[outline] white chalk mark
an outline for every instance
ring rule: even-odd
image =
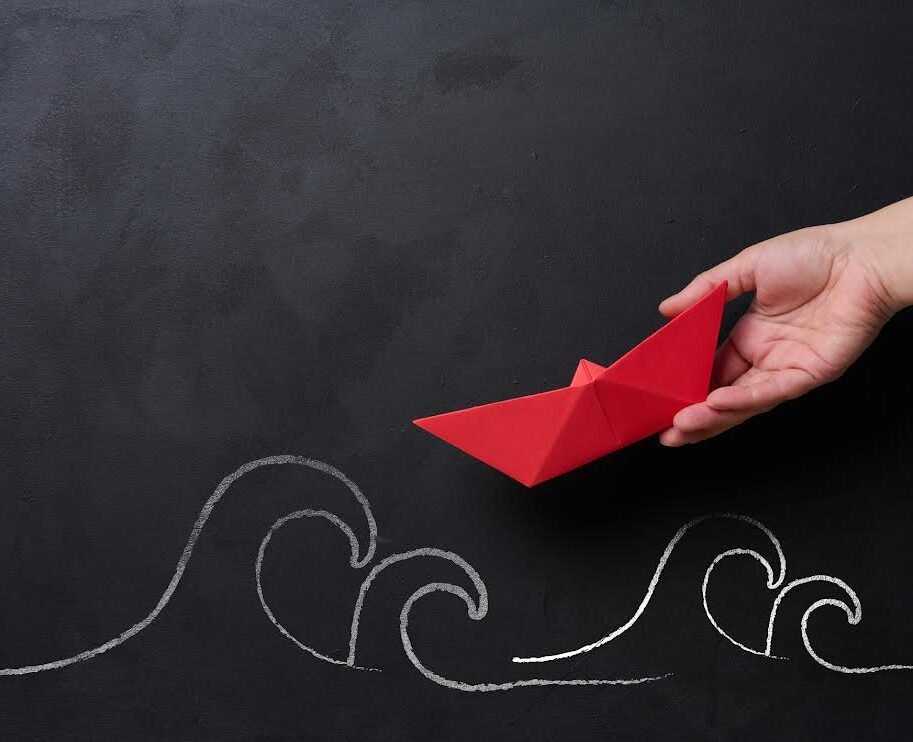
[[[528,679],[498,683],[467,683],[446,678],[432,671],[423,664],[415,652],[408,633],[409,615],[416,601],[433,592],[449,593],[463,599],[471,620],[481,620],[488,612],[488,592],[478,572],[458,554],[433,547],[426,547],[388,556],[375,565],[361,584],[352,617],[348,654],[345,660],[325,654],[301,642],[280,623],[266,601],[262,585],[262,568],[266,550],[275,532],[291,521],[306,518],[321,518],[335,525],[348,539],[350,550],[349,566],[359,570],[373,560],[377,544],[377,527],[367,499],[356,485],[337,469],[323,462],[296,455],[276,455],[248,462],[222,479],[199,513],[171,579],[155,606],[147,616],[111,640],[76,655],[39,664],[0,669],[0,676],[22,675],[58,669],[93,658],[118,646],[142,631],[154,621],[170,600],[181,580],[196,543],[214,508],[234,482],[255,469],[272,465],[297,465],[325,473],[343,482],[360,505],[368,527],[368,544],[362,556],[359,541],[349,525],[334,514],[325,510],[303,509],[288,514],[275,521],[261,542],[255,562],[256,588],[262,609],[278,631],[302,650],[323,661],[355,669],[376,670],[355,664],[360,617],[368,592],[378,574],[393,564],[419,557],[431,557],[446,560],[463,570],[475,588],[478,596],[474,600],[464,588],[448,583],[430,583],[416,590],[405,603],[400,613],[400,634],[406,656],[424,677],[442,686],[461,691],[479,692],[500,691],[533,686],[633,685],[658,680],[672,674],[624,679]],[[769,617],[764,650],[757,650],[739,641],[726,632],[711,612],[708,601],[708,587],[713,570],[727,557],[749,556],[759,562],[767,574],[766,586],[773,591],[784,583],[786,572],[786,560],[779,541],[772,532],[757,520],[740,514],[724,513],[706,515],[691,520],[676,532],[662,554],[643,598],[630,619],[600,639],[577,649],[541,657],[513,657],[516,663],[548,662],[588,652],[614,640],[633,626],[646,609],[675,546],[691,528],[710,519],[733,519],[754,526],[765,534],[777,553],[779,574],[764,556],[752,549],[736,548],[718,553],[706,570],[702,584],[702,603],[707,618],[718,633],[741,650],[771,659],[786,659],[772,654],[773,635],[779,608],[786,595],[797,586],[818,582],[830,583],[843,589],[852,605],[834,598],[819,599],[807,608],[801,619],[801,636],[807,652],[821,667],[847,674],[860,674],[913,669],[913,665],[891,664],[867,667],[850,667],[829,662],[814,651],[808,635],[808,619],[814,611],[826,606],[836,607],[844,612],[850,625],[857,625],[862,619],[861,602],[853,589],[841,579],[821,574],[793,580],[781,588],[774,601]]]
[[[305,518],[323,518],[337,526],[349,539],[351,551],[350,564],[354,567],[363,566],[357,559],[359,545],[356,537],[351,529],[346,523],[330,512],[319,510],[306,509],[291,513],[278,519],[271,527],[261,542],[255,563],[255,577],[256,587],[261,606],[267,617],[282,635],[290,640],[301,649],[326,662],[352,667],[356,669],[373,670],[377,668],[371,668],[356,666],[352,657],[352,661],[337,659],[322,653],[302,642],[289,632],[277,619],[267,603],[263,591],[261,577],[263,561],[266,549],[276,531],[290,521]]]
[[[773,631],[778,608],[784,596],[792,589],[800,585],[818,582],[824,582],[836,585],[847,593],[852,607],[844,601],[833,598],[820,599],[811,604],[804,613],[801,620],[801,632],[803,643],[809,655],[820,665],[830,670],[846,674],[868,674],[886,671],[913,670],[913,665],[897,664],[889,664],[876,666],[854,667],[839,665],[824,659],[812,648],[808,633],[808,619],[813,612],[822,607],[829,606],[841,609],[847,617],[848,625],[858,625],[862,618],[862,606],[857,594],[845,581],[835,577],[821,574],[794,580],[784,587],[776,599],[770,615],[767,640],[768,651],[772,644]]]
[[[352,549],[351,563],[353,567],[362,567],[373,558],[376,542],[377,528],[367,500],[356,485],[337,469],[323,462],[296,455],[277,455],[254,460],[243,465],[222,479],[201,510],[194,524],[189,538],[179,559],[173,576],[152,611],[144,618],[117,636],[98,646],[72,656],[39,664],[18,667],[0,668],[0,675],[22,675],[58,669],[93,658],[118,646],[147,628],[157,617],[168,603],[180,582],[202,530],[215,507],[234,482],[252,471],[265,466],[276,465],[297,465],[316,470],[334,477],[345,485],[362,507],[368,525],[369,535],[369,545],[363,557],[359,558],[359,549],[357,541],[349,532]]]
[[[261,605],[268,618],[279,631],[301,649],[324,661],[358,669],[373,670],[377,669],[356,665],[355,659],[360,617],[368,591],[377,576],[385,569],[393,564],[417,557],[429,557],[438,558],[451,562],[464,571],[473,583],[479,594],[478,599],[482,617],[487,612],[488,596],[484,583],[475,569],[458,554],[433,547],[426,547],[388,556],[374,566],[361,585],[352,616],[348,657],[344,660],[326,655],[303,643],[288,631],[278,620],[269,606],[263,593],[261,575],[265,553],[274,533],[288,523],[296,519],[317,517],[328,520],[338,527],[349,539],[353,556],[357,553],[358,545],[356,537],[347,524],[332,513],[307,509],[291,513],[276,520],[261,542],[255,564],[255,577],[257,590]],[[355,556],[349,562],[355,567]]]
[[[435,591],[445,591],[459,596],[466,602],[470,619],[481,620],[487,614],[489,602],[487,588],[478,572],[458,554],[435,547],[424,547],[388,556],[375,565],[361,584],[352,617],[348,657],[343,660],[322,653],[300,641],[279,622],[265,599],[261,579],[264,556],[274,533],[291,521],[306,518],[323,518],[337,526],[349,539],[352,555],[349,563],[354,567],[364,566],[368,560],[357,562],[358,542],[350,527],[335,515],[326,511],[306,509],[291,513],[276,520],[261,542],[255,563],[255,578],[258,595],[264,612],[279,632],[302,650],[323,661],[356,669],[379,671],[375,668],[356,665],[356,652],[360,618],[368,592],[378,575],[393,564],[421,557],[437,558],[448,561],[463,570],[472,583],[478,596],[474,601],[463,588],[447,583],[432,583],[417,590],[407,601],[401,613],[401,636],[405,652],[415,667],[427,678],[443,686],[462,691],[501,691],[530,686],[629,685],[660,679],[667,675],[628,679],[576,679],[566,680],[532,679],[501,683],[469,684],[445,678],[429,670],[416,655],[407,633],[408,615],[414,602],[422,596]],[[376,528],[370,534],[371,543],[370,552],[374,552]],[[370,515],[369,505],[364,501],[365,512]]]
[[[852,611],[850,624],[856,625],[862,618],[862,609],[860,600],[854,590],[844,581],[838,578],[827,575],[814,575],[793,580],[783,587],[775,599],[769,616],[766,640],[766,654],[770,654],[772,650],[774,628],[779,607],[786,595],[795,588],[799,586],[816,582],[823,582],[836,585],[846,592],[854,606]]]
[[[374,566],[369,574],[361,585],[353,614],[350,633],[349,653],[347,663],[351,666],[355,666],[355,656],[360,617],[367,593],[375,578],[385,569],[392,564],[418,557],[431,557],[440,558],[451,562],[463,570],[471,580],[478,593],[478,613],[480,618],[487,614],[488,606],[488,595],[486,587],[478,572],[458,554],[432,547],[425,547],[389,556]]]
[[[408,600],[401,615],[401,635],[406,653],[413,665],[426,677],[441,685],[463,691],[498,691],[527,686],[633,684],[658,679],[664,676],[614,680],[559,680],[535,679],[493,684],[468,684],[445,678],[429,670],[417,657],[407,633],[408,613],[415,600],[430,592],[442,590],[461,596],[467,604],[470,617],[479,621],[487,615],[489,602],[487,588],[478,572],[458,554],[434,547],[424,547],[388,556],[376,564],[362,583],[352,616],[348,658],[342,660],[321,653],[297,639],[278,621],[266,601],[262,591],[261,574],[264,554],[274,532],[292,520],[310,517],[320,517],[331,521],[347,535],[354,548],[357,543],[352,532],[345,523],[332,514],[324,511],[302,510],[282,517],[275,522],[261,543],[255,566],[257,588],[263,610],[277,629],[301,649],[324,661],[358,669],[377,670],[355,664],[360,618],[368,592],[378,575],[392,565],[416,558],[437,558],[450,562],[464,571],[476,590],[477,598],[473,599],[463,588],[446,583],[434,583],[419,589]]]
[[[432,583],[424,586],[413,593],[403,606],[400,616],[400,635],[406,655],[419,672],[428,679],[440,685],[451,689],[469,692],[486,692],[510,690],[524,687],[549,686],[635,685],[661,679],[669,675],[623,679],[573,679],[569,680],[529,679],[498,683],[467,683],[443,677],[426,667],[415,653],[408,631],[409,616],[414,603],[421,598],[433,592],[444,592],[457,596],[465,602],[469,619],[480,620],[486,614],[481,603],[477,605],[469,594],[461,587],[447,583]]]
[[[741,548],[735,548],[718,554],[707,568],[702,585],[702,598],[704,610],[711,624],[723,637],[742,650],[757,655],[777,659],[789,659],[785,657],[771,655],[771,647],[769,638],[764,651],[756,650],[738,641],[726,632],[717,621],[710,610],[707,597],[708,587],[711,575],[716,566],[723,560],[732,556],[750,556],[760,562],[767,572],[768,576],[767,585],[776,589],[775,580],[770,563],[755,550]]]
[[[755,527],[764,533],[773,545],[779,561],[779,576],[774,578],[773,569],[767,560],[756,552],[751,552],[766,568],[768,575],[768,588],[773,589],[779,586],[785,578],[786,570],[785,555],[777,538],[768,528],[755,519],[743,515],[730,513],[704,515],[693,519],[681,527],[672,538],[662,554],[643,598],[631,618],[598,640],[575,649],[544,656],[512,657],[514,663],[535,663],[548,662],[567,658],[591,651],[616,639],[630,629],[640,618],[650,601],[668,561],[675,547],[686,533],[696,525],[712,519],[729,519],[743,522]],[[705,601],[705,607],[713,625],[728,640],[733,641],[731,637],[720,629],[719,625],[710,614]],[[745,649],[744,645],[734,642],[738,646]]]
[[[58,669],[95,657],[125,642],[149,626],[166,606],[179,584],[197,541],[212,511],[234,482],[251,471],[269,465],[300,465],[331,475],[345,484],[362,508],[368,527],[368,545],[362,557],[358,539],[349,525],[333,513],[323,510],[305,509],[292,512],[276,520],[262,539],[255,562],[255,583],[260,603],[268,619],[280,633],[291,641],[300,649],[325,662],[363,670],[377,670],[354,664],[360,616],[368,590],[379,573],[393,564],[417,557],[435,557],[449,561],[462,569],[472,582],[478,594],[476,603],[463,588],[443,583],[428,584],[412,595],[405,605],[401,617],[401,633],[404,649],[412,662],[422,674],[440,684],[454,689],[492,691],[535,685],[599,685],[639,683],[659,678],[641,678],[629,680],[524,680],[507,683],[471,685],[446,679],[427,670],[415,654],[406,630],[409,610],[416,599],[429,592],[443,590],[461,596],[469,607],[470,617],[476,620],[483,618],[488,611],[488,595],[485,585],[477,571],[458,554],[433,547],[427,547],[389,556],[374,566],[361,585],[351,624],[348,656],[344,661],[323,653],[297,639],[278,620],[265,598],[262,583],[262,569],[266,550],[275,532],[291,521],[306,518],[320,518],[332,523],[347,537],[350,549],[349,565],[356,569],[366,566],[375,556],[377,540],[377,527],[367,499],[356,485],[337,469],[321,461],[293,455],[280,455],[262,458],[245,464],[224,478],[203,506],[195,522],[171,580],[153,610],[144,618],[116,637],[103,644],[73,656],[40,664],[10,668],[0,668],[0,675],[22,675]]]

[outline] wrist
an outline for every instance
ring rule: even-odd
[[[890,312],[894,313],[913,304],[913,198],[909,198],[872,213],[837,225],[853,249],[868,266],[886,305]]]

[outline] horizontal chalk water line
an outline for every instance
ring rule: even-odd
[[[449,583],[432,583],[422,587],[413,593],[403,606],[400,616],[400,632],[402,644],[409,660],[424,677],[444,687],[465,692],[483,692],[504,691],[527,687],[559,686],[635,685],[663,679],[672,673],[650,677],[607,679],[568,679],[560,680],[536,678],[497,683],[468,683],[447,678],[436,673],[425,666],[415,652],[408,631],[410,613],[416,601],[425,596],[435,592],[449,593],[462,599],[466,605],[468,616],[474,620],[480,620],[485,615],[481,608],[463,588]]]

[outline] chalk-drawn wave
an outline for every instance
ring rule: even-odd
[[[360,587],[352,618],[348,653],[345,659],[334,657],[306,644],[290,633],[275,616],[264,594],[261,577],[265,553],[274,534],[289,522],[305,518],[320,518],[332,523],[346,536],[350,546],[350,566],[354,569],[364,568],[374,559],[377,545],[377,526],[368,501],[357,485],[336,468],[321,461],[295,455],[276,455],[248,462],[222,479],[199,513],[172,577],[155,606],[145,617],[117,636],[102,644],[74,655],[38,664],[0,668],[0,675],[24,675],[59,669],[94,658],[124,643],[148,627],[167,605],[179,585],[197,542],[213,510],[233,484],[248,473],[266,466],[291,465],[305,467],[331,476],[343,483],[361,507],[368,528],[368,542],[364,552],[352,528],[335,514],[325,510],[303,509],[288,514],[275,521],[261,542],[255,561],[256,590],[264,613],[277,630],[300,649],[325,662],[346,666],[353,669],[377,670],[357,665],[355,660],[360,616],[368,592],[376,577],[384,570],[397,563],[419,557],[443,559],[457,565],[467,576],[478,594],[474,598],[462,587],[448,583],[431,583],[417,590],[406,602],[402,609],[400,631],[405,653],[419,672],[430,680],[446,687],[464,691],[497,691],[529,686],[634,684],[660,679],[656,677],[609,679],[577,679],[567,680],[533,679],[499,683],[467,683],[447,678],[428,669],[416,654],[408,634],[408,622],[411,609],[418,599],[432,592],[447,592],[463,599],[473,620],[483,619],[488,612],[488,591],[478,572],[458,554],[433,547],[426,547],[391,555],[374,565]]]
[[[850,603],[834,598],[819,599],[810,605],[803,614],[800,626],[803,643],[809,655],[820,665],[830,670],[850,674],[860,674],[894,670],[912,670],[913,665],[889,664],[867,667],[850,667],[833,663],[823,658],[813,649],[808,633],[808,618],[819,608],[830,606],[843,610],[850,625],[857,625],[862,619],[861,602],[854,590],[843,580],[829,575],[817,575],[795,579],[784,585],[786,574],[786,559],[781,544],[772,531],[760,522],[748,516],[731,513],[702,515],[689,521],[678,530],[664,549],[641,601],[629,619],[600,638],[577,648],[547,655],[512,657],[514,663],[546,663],[586,653],[612,642],[629,630],[640,619],[651,600],[664,570],[676,546],[691,529],[700,524],[712,520],[726,520],[739,521],[751,525],[766,537],[776,553],[778,566],[776,571],[768,559],[754,549],[734,548],[717,554],[705,571],[701,592],[703,609],[711,625],[722,637],[743,651],[770,659],[789,659],[772,653],[774,631],[778,610],[785,596],[796,587],[807,584],[820,583],[836,585],[847,594]],[[712,573],[722,561],[736,556],[753,558],[763,567],[767,575],[766,586],[769,590],[780,589],[775,598],[768,619],[766,640],[763,649],[756,649],[738,640],[725,630],[711,611],[708,600],[708,589]]]
[[[155,606],[145,617],[117,636],[100,645],[72,656],[38,664],[6,668],[0,668],[0,675],[23,675],[63,668],[98,656],[122,644],[148,627],[158,616],[170,600],[179,585],[200,535],[215,507],[233,484],[245,475],[262,467],[274,465],[295,465],[307,467],[330,475],[343,482],[361,506],[366,518],[369,532],[369,544],[364,556],[359,557],[360,547],[351,529],[334,515],[325,511],[300,511],[309,513],[314,517],[326,518],[342,528],[349,537],[352,548],[351,566],[360,567],[372,560],[375,551],[377,528],[367,500],[356,485],[337,469],[323,462],[296,455],[277,455],[250,461],[223,478],[202,508],[192,528],[191,533],[178,561],[174,574]],[[322,656],[318,653],[307,649],[317,656]]]
[[[704,515],[693,519],[681,527],[668,543],[659,560],[644,596],[632,615],[628,620],[599,639],[578,648],[552,654],[539,656],[513,657],[513,663],[543,663],[567,658],[588,652],[615,640],[633,627],[643,614],[651,600],[668,561],[676,546],[691,529],[700,524],[713,519],[729,519],[747,523],[758,529],[769,539],[777,554],[779,570],[776,578],[772,566],[768,560],[754,549],[736,549],[725,552],[717,556],[707,571],[704,583],[704,608],[710,622],[725,638],[743,650],[760,654],[730,637],[720,626],[713,616],[706,601],[706,586],[710,574],[718,562],[730,556],[748,555],[760,562],[767,572],[767,587],[773,589],[777,587],[785,580],[786,568],[785,556],[778,540],[771,531],[758,521],[747,516],[729,513]]]
[[[460,555],[433,546],[392,554],[374,564],[361,584],[352,614],[348,651],[344,658],[325,653],[294,636],[277,618],[265,596],[262,583],[263,563],[273,535],[290,522],[314,517],[328,521],[344,534],[350,545],[350,567],[362,570],[374,560],[377,546],[377,526],[368,501],[357,485],[338,469],[321,461],[297,455],[277,455],[250,461],[223,478],[201,509],[169,582],[155,606],[145,617],[109,641],[74,655],[38,664],[0,668],[0,676],[23,675],[59,669],[97,657],[139,634],[158,617],[178,587],[197,542],[214,508],[234,483],[247,474],[262,467],[288,465],[304,467],[330,476],[343,483],[363,511],[368,537],[364,549],[351,526],[332,512],[305,508],[276,519],[262,540],[254,564],[256,590],[264,613],[277,630],[301,650],[324,662],[361,670],[378,670],[356,664],[360,617],[371,586],[380,573],[398,563],[417,558],[440,559],[454,564],[465,574],[475,594],[458,585],[437,581],[420,587],[405,601],[400,614],[400,636],[405,654],[416,669],[428,680],[455,690],[480,692],[501,691],[533,686],[630,685],[657,680],[669,675],[608,679],[526,679],[495,683],[469,683],[444,677],[428,668],[417,655],[409,634],[410,614],[416,602],[433,593],[446,593],[463,600],[470,620],[481,620],[487,615],[489,603],[488,591],[479,573]],[[705,515],[689,521],[678,530],[664,549],[641,601],[628,620],[591,643],[569,650],[546,655],[513,657],[515,663],[547,663],[587,653],[608,644],[625,634],[645,613],[676,544],[697,525],[712,520],[739,522],[752,526],[768,540],[775,554],[774,563],[755,549],[733,548],[717,554],[705,571],[701,591],[703,608],[710,624],[723,637],[740,650],[771,659],[786,659],[772,654],[777,613],[785,597],[797,587],[819,583],[836,586],[845,593],[848,599],[824,598],[814,601],[804,612],[799,626],[805,649],[815,662],[831,671],[851,674],[913,669],[913,665],[894,664],[860,667],[841,666],[824,658],[813,649],[808,631],[808,617],[824,606],[843,610],[850,625],[857,625],[862,619],[862,605],[855,591],[841,579],[824,574],[795,579],[786,584],[786,558],[778,539],[766,526],[751,517],[731,513]],[[777,591],[771,609],[763,648],[756,648],[731,636],[714,616],[708,603],[708,590],[713,572],[722,561],[734,557],[750,557],[759,563],[766,573],[766,588]]]

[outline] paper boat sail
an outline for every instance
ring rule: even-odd
[[[727,288],[724,282],[608,367],[582,359],[568,387],[413,420],[416,425],[529,487],[564,473],[669,427],[675,414],[683,408],[706,399]]]

